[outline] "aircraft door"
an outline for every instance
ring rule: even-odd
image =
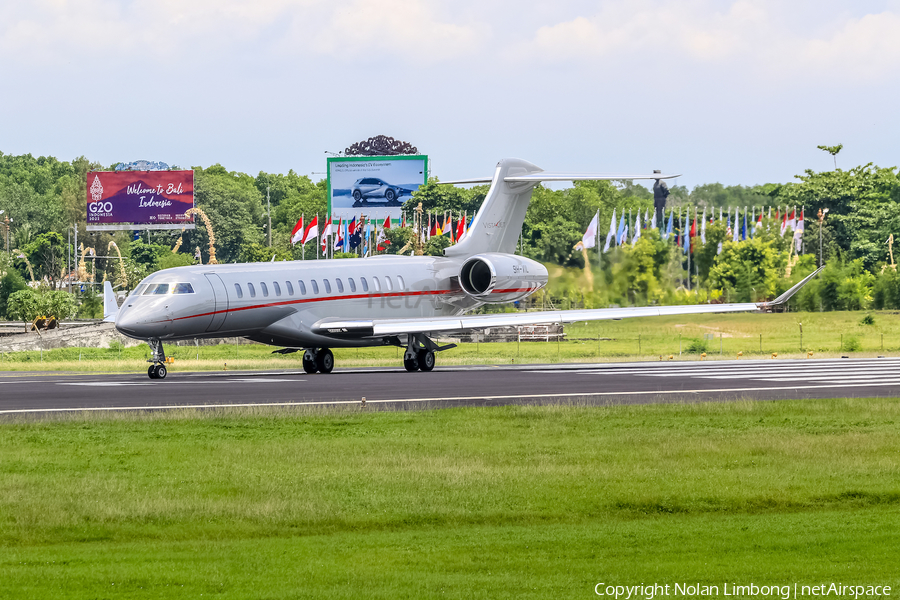
[[[211,322],[206,331],[209,332],[214,332],[220,329],[227,315],[228,305],[228,298],[226,288],[220,277],[214,273],[206,273],[205,276],[209,282],[213,290],[215,297],[215,311]]]

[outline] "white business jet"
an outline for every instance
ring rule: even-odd
[[[490,190],[462,242],[445,249],[442,257],[390,255],[353,259],[189,266],[161,270],[144,279],[118,309],[110,285],[105,292],[105,316],[123,335],[147,341],[152,350],[148,375],[157,380],[166,376],[163,342],[196,338],[241,337],[281,347],[280,353],[303,351],[302,366],[307,373],[330,373],[335,365],[331,348],[394,346],[405,348],[403,363],[407,371],[432,371],[436,352],[456,347],[436,344],[431,338],[436,333],[542,323],[557,323],[648,316],[769,310],[784,303],[818,271],[772,302],[645,307],[472,315],[471,311],[485,304],[520,301],[548,283],[547,268],[535,261],[514,254],[534,186],[544,181],[667,179],[677,175],[585,175],[544,172],[534,165],[516,158],[499,161],[492,178],[449,182],[454,183],[491,183]]]

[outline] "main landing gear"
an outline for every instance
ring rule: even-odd
[[[438,352],[456,347],[456,344],[451,344],[444,346],[438,346],[429,338],[423,334],[409,334],[407,346],[403,359],[404,366],[407,371],[412,372],[419,370],[425,372],[429,372],[433,370],[435,366],[435,352]]]
[[[311,348],[304,351],[302,362],[304,371],[310,374],[318,372],[326,374],[331,373],[334,367],[334,357],[332,351],[327,348],[321,348],[319,349]]]
[[[163,346],[161,341],[157,339],[150,339],[148,343],[151,349],[151,356],[148,362],[152,363],[148,370],[148,376],[152,379],[164,379],[167,374],[167,370],[165,366],[166,358],[164,352]]]
[[[428,372],[433,370],[436,362],[435,353],[456,347],[455,343],[440,347],[425,335],[420,333],[408,334],[408,340],[403,358],[403,364],[407,371],[423,371]],[[309,374],[318,373],[331,373],[334,367],[334,356],[330,348],[308,348],[303,351],[302,365],[305,372]],[[403,347],[402,343],[395,337],[386,340],[385,344]],[[281,353],[296,352],[295,348],[275,351]]]

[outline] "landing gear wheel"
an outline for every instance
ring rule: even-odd
[[[316,359],[316,364],[318,371],[324,374],[331,373],[334,367],[334,356],[330,349],[324,348],[319,350]]]
[[[151,365],[148,369],[148,374],[149,378],[153,379],[157,379],[158,378],[157,373],[157,365]]]
[[[158,365],[156,371],[156,378],[159,379],[165,379],[165,378],[167,374],[167,370],[165,366],[163,365]]]
[[[425,349],[419,351],[418,356],[418,365],[422,372],[429,372],[433,370],[435,366],[435,353]]]
[[[407,371],[412,372],[418,370],[419,366],[419,362],[416,356],[414,355],[410,357],[404,356],[404,366]]]
[[[318,367],[312,353],[309,351],[305,351],[303,357],[302,362],[303,368],[306,373],[311,374],[318,372]]]

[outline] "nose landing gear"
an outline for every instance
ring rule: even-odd
[[[151,339],[147,341],[151,349],[151,356],[147,361],[153,364],[148,368],[148,376],[152,379],[164,379],[167,374],[167,370],[165,366],[166,359],[162,343],[159,339]]]

